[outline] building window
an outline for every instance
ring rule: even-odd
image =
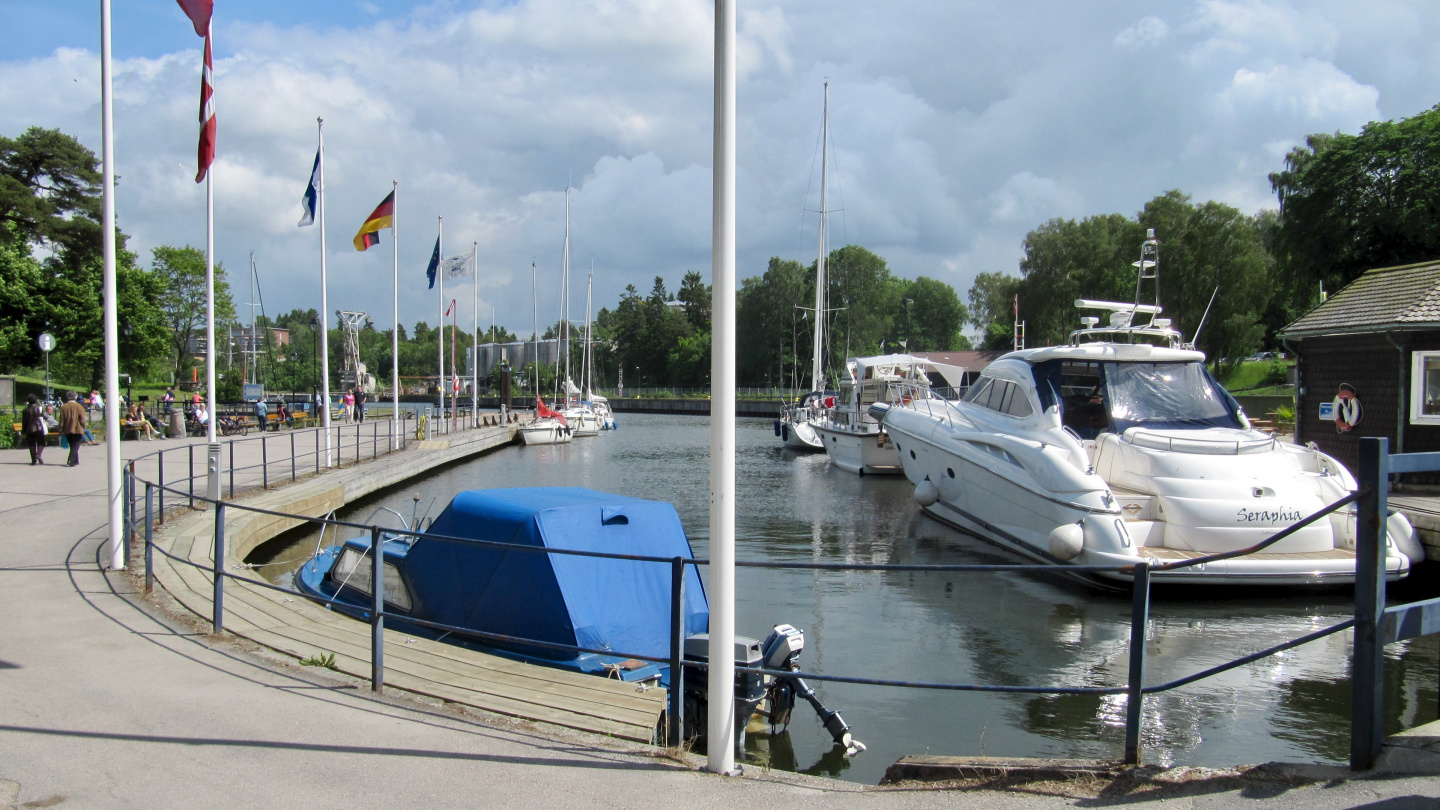
[[[1410,409],[1410,423],[1415,424],[1429,424],[1440,425],[1440,351],[1412,351],[1412,363]]]

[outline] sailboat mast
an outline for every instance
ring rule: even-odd
[[[564,264],[562,286],[562,295],[564,299],[562,305],[562,322],[560,331],[564,361],[564,378],[561,384],[563,398],[562,403],[568,406],[569,400],[570,370],[570,355],[568,339],[569,317],[569,277],[570,239],[570,218],[569,197],[570,189],[567,185],[566,194],[566,220],[564,254]]]
[[[587,278],[587,297],[586,320],[584,335],[584,346],[582,356],[582,379],[583,397],[588,400],[592,397],[592,386],[593,364],[591,356],[591,336],[593,293],[593,259]]]
[[[813,344],[812,377],[811,391],[823,391],[825,387],[824,368],[824,330],[826,307],[825,295],[826,285],[826,230],[828,155],[828,80],[824,85],[824,111],[822,117],[822,173],[820,189],[819,226],[817,265],[816,274],[815,319]]]
[[[535,351],[532,363],[535,376],[535,385],[534,390],[538,399],[540,393],[539,384],[540,380],[539,367],[539,350],[540,340],[538,330],[538,286],[537,282],[538,274],[535,262],[532,261],[532,326]]]

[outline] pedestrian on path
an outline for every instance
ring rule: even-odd
[[[364,406],[367,396],[362,387],[361,389],[356,389],[355,400],[356,422],[365,422]]]
[[[342,410],[345,423],[351,421],[355,402],[355,396],[354,389],[351,389],[342,396]]]
[[[39,405],[37,398],[33,393],[27,396],[27,405],[22,414],[22,433],[31,458],[31,465],[43,464],[43,452],[45,445],[46,427],[43,417],[43,411]]]
[[[67,391],[65,395],[65,404],[61,407],[59,421],[61,433],[68,443],[69,447],[69,454],[67,466],[74,467],[79,465],[79,447],[84,438],[87,416],[85,408],[77,401],[76,394],[72,391]]]

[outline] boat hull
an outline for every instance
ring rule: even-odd
[[[1128,497],[1117,498],[1107,489],[1085,493],[1042,492],[1019,471],[1017,446],[1007,461],[1002,454],[976,452],[976,444],[952,433],[947,425],[919,414],[908,416],[893,413],[886,416],[886,425],[897,445],[906,477],[917,486],[917,497],[929,515],[1037,563],[1065,568],[1076,566],[1128,566],[1143,562],[1156,566],[1204,556],[1205,552],[1159,545],[1167,526],[1163,521],[1140,519],[1124,510]],[[1332,540],[1330,523],[1310,527],[1326,536],[1323,547],[1298,533],[1271,548],[1282,549],[1288,540],[1293,550],[1268,551],[1171,570],[1152,570],[1154,581],[1214,585],[1308,585],[1353,584],[1355,577],[1354,547],[1346,548],[1337,533]],[[1051,532],[1070,523],[1082,526],[1084,546],[1074,557],[1062,558],[1051,551]],[[1393,581],[1407,576],[1411,561],[1403,554],[1388,548],[1385,560],[1387,578]],[[1246,547],[1299,518],[1287,516],[1286,521],[1240,541]],[[1132,577],[1124,572],[1095,572],[1085,578],[1126,581]],[[919,498],[922,485],[935,501]]]
[[[556,422],[552,423],[541,423],[522,426],[519,431],[525,445],[548,445],[569,443],[572,439],[573,433],[569,428]]]
[[[789,422],[782,420],[780,424],[782,441],[785,447],[798,450],[813,451],[821,451],[825,449],[823,444],[816,432],[814,425],[807,421]]]
[[[833,464],[843,470],[862,475],[901,475],[903,471],[899,454],[888,434],[878,429],[866,431],[857,431],[825,424],[816,424],[814,428]]]

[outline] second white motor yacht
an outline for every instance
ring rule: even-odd
[[[903,472],[899,454],[885,429],[868,411],[873,403],[907,406],[919,390],[932,391],[936,388],[955,390],[963,386],[965,370],[906,354],[894,354],[871,357],[858,357],[847,360],[847,378],[841,385],[841,397],[813,426],[833,465],[844,470],[862,475],[870,474],[897,475]]]

